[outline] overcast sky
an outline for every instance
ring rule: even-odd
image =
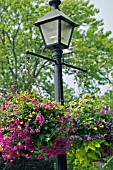
[[[96,8],[98,8],[100,11],[98,15],[97,14],[97,18],[101,19],[105,19],[104,20],[105,27],[104,25],[105,31],[110,30],[112,31],[112,36],[113,34],[113,0],[90,0],[90,3],[94,4]]]

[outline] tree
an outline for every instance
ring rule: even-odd
[[[100,12],[99,11],[98,9],[94,9],[94,5],[89,5],[89,1],[87,1],[83,2],[82,0],[74,1],[75,0],[67,2],[69,1],[64,1],[63,8],[63,10],[64,8],[66,13],[70,13],[70,18],[71,16],[74,21],[77,21],[82,25],[74,31],[73,39],[72,42],[71,46],[73,51],[73,53],[72,57],[67,59],[69,62],[74,64],[80,67],[85,68],[88,72],[88,73],[84,75],[83,73],[79,71],[76,73],[74,79],[76,83],[77,80],[77,83],[80,88],[82,93],[89,92],[95,92],[99,91],[99,86],[101,85],[105,85],[106,83],[110,84],[112,83],[112,79],[111,78],[113,73],[112,72],[113,58],[112,60],[113,52],[113,38],[109,38],[110,34],[111,36],[111,31],[105,32],[103,28],[104,24],[102,20],[96,20],[95,15]]]
[[[53,96],[54,92],[53,83],[53,74],[54,70],[52,65],[46,61],[42,59],[31,56],[25,54],[26,48],[37,53],[41,53],[51,57],[51,51],[46,50],[42,45],[42,40],[38,29],[32,25],[42,16],[50,10],[49,5],[45,5],[44,0],[39,0],[37,4],[34,0],[23,0],[17,1],[9,0],[5,0],[5,3],[1,3],[1,12],[0,39],[0,61],[0,76],[1,82],[0,86],[2,93],[5,89],[9,94],[10,90],[14,92],[18,89],[19,91],[28,89],[29,91],[34,87],[39,87],[41,93],[46,94]],[[104,25],[102,20],[97,20],[94,16],[100,11],[96,9],[95,10],[94,5],[89,5],[89,1],[77,0],[66,0],[61,3],[60,9],[70,17],[71,17],[73,21],[80,23],[80,27],[76,28],[74,32],[73,37],[70,48],[71,54],[64,55],[65,61],[69,63],[85,69],[89,72],[86,74],[77,70],[76,71],[71,69],[65,68],[63,69],[64,73],[70,74],[74,74],[74,80],[77,84],[80,89],[81,93],[92,92],[99,92],[99,85],[103,85],[107,83],[111,83],[113,59],[112,60],[113,46],[113,39],[109,37],[111,33],[110,31],[104,33],[103,25]],[[72,89],[67,90],[65,83],[64,82],[65,96],[72,96],[69,93],[74,94]]]

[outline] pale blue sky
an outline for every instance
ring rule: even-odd
[[[96,17],[100,19],[104,19],[105,27],[104,25],[105,31],[110,30],[112,31],[112,36],[113,34],[113,0],[90,0],[90,3],[94,4],[96,8],[98,8],[100,11],[98,15]]]

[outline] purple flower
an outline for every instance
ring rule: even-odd
[[[97,133],[96,135],[95,133],[94,138],[98,138],[99,137]]]
[[[69,109],[65,110],[68,112],[71,112],[71,110]]]
[[[76,139],[79,139],[80,137],[81,136],[76,136]]]
[[[84,138],[87,139],[88,137],[88,135],[84,135]]]
[[[97,110],[92,110],[92,113],[95,113],[96,111]]]
[[[71,117],[68,113],[65,117],[67,119],[69,119]]]
[[[113,136],[113,133],[111,133],[110,136]]]
[[[11,104],[10,107],[13,108],[16,106],[13,104]]]
[[[14,112],[14,115],[17,116],[18,114],[18,112]]]
[[[93,139],[91,137],[87,137],[87,140],[90,141]]]
[[[70,139],[71,141],[75,139],[74,138],[73,136],[70,136]]]
[[[99,114],[103,114],[105,110],[103,109],[101,110],[100,110]]]
[[[78,123],[80,123],[80,120],[75,121]]]
[[[109,107],[110,106],[107,106],[103,109],[106,110],[108,111]]]

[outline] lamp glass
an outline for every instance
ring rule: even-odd
[[[43,36],[45,41],[46,45],[50,45],[56,43],[58,43],[58,20],[53,20],[55,21],[50,21],[41,25],[40,25]]]
[[[61,20],[61,43],[62,43],[68,46],[70,39],[73,27],[73,26],[63,20]]]

